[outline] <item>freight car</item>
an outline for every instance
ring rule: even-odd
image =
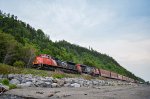
[[[111,72],[107,70],[101,69],[99,69],[100,75],[100,76],[104,77],[111,78],[111,73],[110,75]]]
[[[108,78],[120,80],[125,81],[135,82],[135,80],[131,78],[118,74],[114,72],[102,69],[99,69],[93,66],[89,66],[81,64],[77,64],[72,62],[67,61],[63,61],[57,58],[55,58],[49,55],[45,54],[41,54],[41,55],[35,57],[35,60],[33,62],[33,68],[48,70],[60,70],[64,72],[75,73],[83,74],[82,73],[88,74],[94,76],[100,76]]]
[[[117,73],[111,72],[111,74],[110,72],[111,78],[116,79],[118,79],[118,74]]]

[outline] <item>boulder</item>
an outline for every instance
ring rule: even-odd
[[[53,79],[52,81],[53,83],[57,83],[58,79]]]
[[[21,83],[26,83],[27,82],[26,78],[22,77],[22,79]]]
[[[51,87],[51,82],[45,82],[46,86],[47,87],[51,88],[52,86]]]
[[[5,91],[9,90],[9,87],[0,83],[0,91]]]
[[[23,78],[24,82],[32,82],[33,80],[33,78],[24,78],[24,80]]]
[[[81,86],[85,85],[83,84],[87,82],[85,80],[81,80],[78,82]]]
[[[37,87],[47,87],[47,85],[44,81],[40,80],[36,82],[33,84]]]
[[[52,83],[51,85],[53,89],[54,88],[58,87],[60,86],[56,83]]]
[[[64,81],[65,84],[70,83],[72,83],[73,80],[69,78],[65,78]]]
[[[8,75],[3,75],[2,78],[8,78]]]
[[[8,74],[8,78],[9,80],[13,79],[15,75],[13,74]]]
[[[70,87],[71,84],[69,83],[65,84],[64,83],[64,87]]]
[[[31,75],[33,74],[27,74],[25,75],[24,76],[24,77],[29,78],[31,78],[31,80],[33,76]]]
[[[73,87],[78,88],[80,87],[80,84],[76,83],[74,83],[69,86]]]
[[[27,82],[25,83],[17,84],[17,87],[34,87],[34,84],[31,82]]]
[[[92,81],[93,85],[98,85],[100,83],[97,81],[93,81],[93,83]]]
[[[0,74],[0,78],[3,78],[3,76],[4,75]]]
[[[72,83],[78,83],[79,81],[79,79],[74,79],[73,78]]]
[[[9,82],[12,84],[20,84],[20,81],[16,79],[13,79]]]
[[[65,81],[61,79],[57,79],[57,83],[59,86],[63,86],[65,82]]]
[[[47,82],[53,82],[53,80],[49,78],[41,78],[42,81]]]

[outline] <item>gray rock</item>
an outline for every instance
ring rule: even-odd
[[[46,86],[47,87],[51,88],[52,86],[51,87],[51,82],[45,82]]]
[[[29,85],[30,87],[32,84],[32,82],[26,82],[25,84]]]
[[[36,83],[38,80],[39,79],[33,78],[32,81],[34,83]]]
[[[32,78],[33,77],[32,74],[26,74],[28,75],[24,75],[24,77],[28,78]]]
[[[57,79],[53,79],[52,81],[53,83],[57,83]]]
[[[93,85],[98,85],[100,83],[97,81],[93,81]]]
[[[31,82],[27,82],[25,83],[17,84],[17,87],[34,87],[34,84]]]
[[[69,83],[65,84],[64,83],[64,87],[70,87],[71,84]]]
[[[54,88],[58,87],[60,86],[56,83],[52,83],[51,85],[53,89]]]
[[[13,74],[8,74],[8,78],[9,80],[13,79],[15,75]]]
[[[22,80],[24,80],[24,82],[32,82],[33,80],[33,78],[27,78]]]
[[[0,78],[3,78],[3,76],[4,75],[0,74]]]
[[[16,79],[13,79],[9,82],[12,84],[20,84],[20,81]]]
[[[21,83],[26,83],[27,82],[26,78],[22,77],[22,79]]]
[[[65,83],[65,81],[61,79],[57,79],[57,83],[59,86],[63,86]]]
[[[78,82],[81,86],[85,85],[83,84],[87,82],[85,80],[81,80]]]
[[[80,81],[78,79],[74,79],[73,78],[72,83],[78,83]]]
[[[80,87],[80,84],[76,83],[74,83],[69,86],[73,87],[78,88]]]
[[[42,81],[47,82],[53,82],[53,80],[49,78],[41,78]]]
[[[55,78],[51,77],[44,77],[47,79],[53,80]]]
[[[37,87],[47,87],[47,85],[44,81],[40,80],[36,82],[35,85]]]
[[[9,90],[9,87],[0,83],[0,90],[5,90],[5,91]]]
[[[8,78],[8,75],[3,75],[2,79],[3,78]]]
[[[90,84],[90,82],[89,81],[85,81],[83,84],[84,87],[88,87]]]
[[[64,81],[65,84],[70,83],[72,83],[72,79],[68,78],[64,79],[65,83]]]

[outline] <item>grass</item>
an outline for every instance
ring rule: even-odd
[[[8,87],[9,85],[9,89],[14,89],[18,87],[14,84],[9,84]]]
[[[51,75],[53,78],[60,78],[58,79],[63,78],[67,76],[63,73],[59,73],[55,72]]]
[[[67,78],[83,78],[88,80],[95,79],[95,77],[89,75],[83,74],[84,75],[76,74],[70,74],[57,71],[56,72],[52,71],[39,70],[27,68],[20,68],[4,64],[0,63],[0,74],[31,74],[35,76],[39,76],[46,77],[50,76],[54,78],[60,78],[58,79],[66,77]],[[104,78],[100,78],[98,79],[102,79]]]
[[[19,68],[12,66],[4,64],[1,64],[0,62],[0,74],[29,74],[41,76],[48,76],[48,72],[47,71],[39,70],[32,69],[26,68]]]

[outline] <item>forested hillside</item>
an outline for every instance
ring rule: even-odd
[[[125,69],[111,57],[105,54],[102,54],[91,48],[89,49],[82,47],[78,45],[72,44],[64,40],[56,42],[51,41],[48,35],[47,35],[40,29],[36,30],[28,24],[16,18],[18,17],[16,16],[4,13],[0,10],[0,63],[6,63],[4,64],[14,65],[18,62],[22,63],[25,67],[31,67],[34,57],[39,54],[48,54],[59,59],[67,61],[72,61],[76,63],[87,64],[85,65],[95,66],[99,68],[107,69],[132,78],[137,79],[142,81],[142,79],[137,77],[133,74]]]

